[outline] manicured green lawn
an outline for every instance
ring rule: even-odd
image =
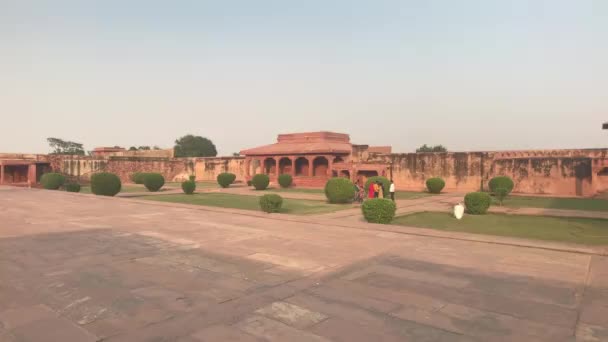
[[[122,185],[120,193],[127,193],[144,192],[148,192],[148,190],[142,185],[143,186],[135,185]],[[83,193],[91,193],[91,189],[90,186],[82,186],[80,192]],[[164,191],[165,190],[164,186],[160,191]]]
[[[436,195],[427,192],[423,192],[405,191],[396,191],[395,196],[396,199],[414,199]]]
[[[296,187],[284,188],[276,187],[278,188],[271,188],[267,189],[268,191],[273,192],[279,192],[277,193],[284,192],[294,192],[301,193],[320,194],[324,194],[324,189],[314,188],[300,188]]]
[[[218,188],[220,187],[218,183],[216,182],[209,181],[205,181],[203,182],[196,182],[196,187],[199,188],[214,188],[214,187]],[[181,188],[181,186],[182,182],[166,182],[164,185],[168,187]]]
[[[561,209],[596,211],[608,211],[608,200],[589,198],[560,198],[544,197],[510,196],[503,203],[504,206],[513,208],[528,207],[540,208]],[[493,205],[498,205],[498,203],[494,197],[493,200]]]
[[[238,209],[253,210],[260,211],[258,196],[228,194],[222,193],[199,193],[191,195],[180,194],[168,195],[158,195],[142,197],[143,199],[166,202],[190,204]],[[327,213],[352,208],[352,205],[343,205],[329,204],[322,201],[291,199],[284,198],[281,212],[284,213],[301,215],[318,214]]]
[[[319,194],[324,195],[324,189],[312,188],[269,188],[268,191],[273,192],[281,193],[282,192],[294,192],[315,194]],[[429,193],[425,192],[403,191],[396,191],[396,199],[414,199],[434,195]]]
[[[523,238],[556,241],[592,245],[608,244],[608,220],[596,219],[514,215],[491,214],[483,215],[465,215],[462,220],[457,220],[450,213],[424,212],[398,217],[394,220],[393,224],[416,227],[429,228],[441,230],[493,235]]]

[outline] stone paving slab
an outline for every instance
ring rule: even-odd
[[[135,200],[98,198],[50,191],[7,189],[0,198],[0,341],[35,341],[469,341],[606,341],[608,321],[608,258],[600,255],[402,234],[374,229],[356,229],[338,226],[334,220],[301,221],[282,216],[256,216],[141,203]]]

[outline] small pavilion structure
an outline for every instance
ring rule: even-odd
[[[38,182],[41,175],[50,168],[49,163],[45,162],[38,162],[34,160],[22,159],[0,159],[0,185],[4,184],[6,185],[29,186],[34,185]]]
[[[372,175],[386,175],[387,164],[369,164],[363,165],[352,159],[353,147],[362,145],[352,145],[348,133],[322,132],[316,132],[285,134],[279,134],[276,143],[239,151],[241,155],[245,156],[245,173],[248,180],[260,173],[269,175],[274,182],[280,174],[291,174],[294,180],[294,185],[299,186],[321,187],[330,177],[341,176],[354,180],[358,178],[360,174],[367,176]]]

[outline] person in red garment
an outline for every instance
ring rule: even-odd
[[[369,186],[368,193],[368,198],[371,199],[375,198],[375,191],[374,182],[371,182]]]

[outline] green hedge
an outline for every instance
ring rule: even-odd
[[[282,197],[276,194],[268,194],[261,196],[259,200],[259,204],[262,211],[269,213],[274,213],[279,212],[282,206],[283,201]]]
[[[62,174],[58,173],[46,173],[44,174],[43,174],[40,181],[44,189],[52,190],[56,190],[60,188],[65,182],[65,178]]]
[[[101,173],[96,173],[91,176],[91,190],[93,194],[104,196],[114,196],[120,192],[121,188],[121,183],[120,179],[116,174],[103,172]]]
[[[189,178],[190,181],[196,181],[196,176],[194,175],[190,175]]]
[[[217,177],[217,181],[219,185],[223,188],[226,188],[236,180],[236,175],[232,173],[220,173]]]
[[[143,172],[136,172],[131,175],[131,180],[136,184],[144,184],[144,180],[147,173]]]
[[[252,178],[251,183],[257,191],[258,190],[265,190],[268,186],[270,182],[270,180],[268,176],[264,174],[257,174]]]
[[[279,183],[281,187],[286,188],[290,187],[293,181],[293,179],[291,175],[287,174],[280,174],[278,178],[278,183]]]
[[[355,192],[354,185],[349,179],[342,177],[333,177],[327,181],[324,189],[326,197],[330,203],[349,203],[354,200]]]
[[[445,182],[442,178],[436,177],[432,178],[428,178],[426,182],[426,186],[428,190],[430,193],[439,194],[441,191],[445,186]]]
[[[68,183],[64,185],[65,190],[68,192],[76,192],[76,193],[80,192],[81,188],[80,184],[76,183]]]
[[[364,201],[362,207],[362,212],[364,217],[368,222],[372,223],[376,223],[387,224],[391,222],[395,216],[396,208],[395,202],[391,200],[382,198],[377,198],[373,199],[369,199]]]
[[[150,192],[154,192],[159,191],[162,187],[164,185],[165,181],[164,177],[159,173],[146,173],[144,179],[144,185]]]
[[[390,192],[389,194],[390,186],[390,181],[388,178],[380,176],[375,176],[368,178],[365,184],[365,188],[364,189],[366,193],[369,191],[369,187],[372,182],[375,183],[379,181],[382,183],[383,191],[383,197],[386,198],[390,197]]]
[[[490,206],[491,202],[491,198],[488,193],[480,192],[473,192],[466,194],[465,199],[465,206],[468,213],[476,215],[481,214],[485,214],[488,210]]]
[[[194,181],[190,180],[186,181],[184,181],[181,185],[182,189],[185,194],[193,194],[196,188],[196,184]]]
[[[509,177],[505,176],[498,176],[496,177],[495,177],[490,180],[488,185],[492,193],[496,193],[499,188],[505,189],[507,191],[507,195],[512,192],[513,188],[514,188],[514,184],[513,180]]]

